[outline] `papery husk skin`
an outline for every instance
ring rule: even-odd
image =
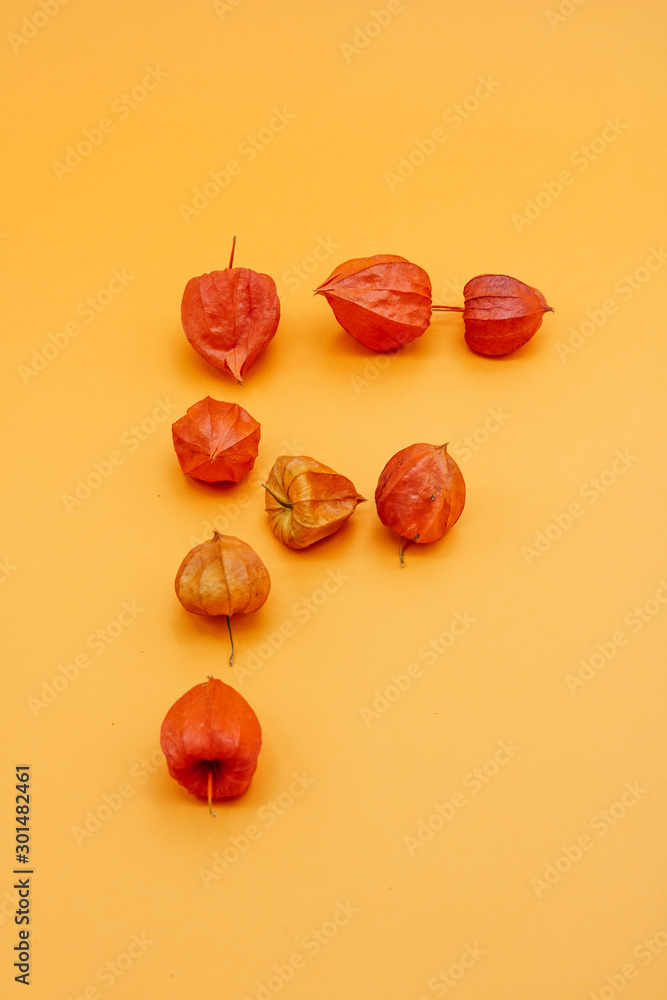
[[[337,473],[329,467],[308,456],[283,456],[278,457],[265,483],[267,488],[265,502],[271,528],[278,539],[291,548],[302,549],[336,532],[351,515],[359,503],[365,501],[348,478]]]
[[[192,478],[211,483],[222,482],[239,482],[252,470],[257,456],[261,430],[259,423],[239,404],[216,400],[208,396],[187,409],[186,414],[172,425],[172,437],[178,460],[183,472]]]
[[[474,352],[488,356],[498,356],[510,353],[527,343],[539,328],[545,311],[553,311],[540,291],[508,275],[480,275],[468,281],[463,290],[465,304],[463,311],[466,343]]]
[[[233,536],[221,535],[216,531],[211,539],[192,548],[184,558],[177,572],[175,583],[176,595],[185,608],[192,613],[215,616],[251,613],[261,607],[267,599],[270,588],[270,578],[267,568],[254,550],[245,542]]]
[[[227,372],[240,382],[245,372],[276,333],[280,317],[280,305],[275,282],[270,276],[247,268],[227,268],[189,279],[185,287],[181,308],[182,325],[187,338],[198,353],[217,368]]]
[[[205,799],[208,795],[208,774],[212,774],[212,800],[241,796],[247,791],[256,768],[262,741],[261,726],[251,706],[234,688],[217,679],[210,678],[205,682],[193,687],[174,703],[167,713],[161,727],[160,741],[170,775],[192,794]]]
[[[390,351],[395,350],[421,336],[431,322],[432,295],[430,278],[424,270],[401,256],[381,254],[350,260],[339,266],[315,291],[325,296],[341,326],[362,345],[376,351]]]
[[[375,494],[376,506],[381,522],[412,542],[427,543],[440,539],[460,517],[465,503],[465,483],[459,467],[447,451],[447,445],[440,446],[418,443],[401,450],[390,459],[380,475]]]

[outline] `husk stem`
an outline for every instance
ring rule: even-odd
[[[401,568],[404,568],[404,552],[405,548],[419,537],[417,535],[415,539],[404,536],[399,536],[399,555]]]
[[[287,503],[281,500],[265,483],[261,482],[260,485],[264,487],[271,496],[282,506],[287,509],[293,509],[293,504],[288,502]]]
[[[232,242],[231,253],[228,268],[231,269],[233,265],[233,261],[235,249],[236,239],[236,235],[234,235]]]
[[[233,666],[234,650],[234,644],[232,632],[230,616],[228,615],[226,616],[231,646],[231,654],[229,659],[229,663],[230,667]]]

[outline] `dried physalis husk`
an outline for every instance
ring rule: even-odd
[[[356,490],[352,482],[329,467],[308,456],[282,456],[277,459],[264,485],[266,492],[266,508],[273,533],[286,545],[295,549],[304,548],[336,532],[364,499]]]
[[[390,459],[380,475],[375,494],[376,507],[382,523],[393,529],[405,540],[420,543],[429,543],[440,539],[460,517],[465,501],[465,483],[458,465],[447,452],[447,445],[440,446],[418,443],[401,450]],[[400,549],[402,566],[403,540]]]
[[[184,558],[177,572],[175,583],[176,593],[181,604],[192,613],[213,616],[226,616],[231,640],[231,628],[230,617],[235,614],[246,614],[255,611],[263,605],[268,596],[270,588],[270,577],[265,565],[249,544],[233,536],[225,536],[215,531],[211,539],[192,548]],[[233,661],[234,648],[232,639],[231,665]]]
[[[229,267],[190,279],[185,287],[181,308],[182,325],[187,338],[198,353],[213,365],[230,374],[240,383],[245,372],[276,333],[280,317],[280,305],[275,282],[269,275],[246,268],[233,268],[235,236]]]
[[[527,343],[539,328],[545,311],[553,311],[540,291],[506,275],[480,275],[468,281],[463,290],[465,304],[463,310],[466,344],[477,353],[489,356],[506,355]]]
[[[174,703],[167,713],[161,727],[160,742],[170,775],[192,794],[207,799],[212,814],[212,801],[243,795],[249,787],[255,770],[262,743],[261,727],[255,713],[247,701],[233,688],[220,680],[210,677],[207,681],[193,687]]]
[[[380,254],[363,258],[349,260],[340,266],[316,289],[316,293],[325,296],[341,326],[362,345],[376,351],[392,351],[420,336],[430,324],[432,300],[430,278],[423,269],[400,256]]]
[[[181,470],[192,478],[211,483],[222,482],[238,482],[250,472],[256,460],[260,436],[260,424],[241,405],[213,399],[209,395],[189,408],[186,414],[172,425],[172,437]]]

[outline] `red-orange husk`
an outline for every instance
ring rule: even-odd
[[[233,247],[229,267],[191,278],[186,284],[181,305],[181,319],[185,335],[197,352],[214,366],[232,375],[240,383],[246,371],[276,333],[280,317],[280,305],[275,282],[269,275],[246,268],[233,268]]]
[[[170,775],[192,794],[211,801],[243,795],[249,787],[257,766],[257,761],[262,743],[261,727],[254,711],[245,699],[232,687],[217,679],[210,677],[207,681],[192,688],[174,703],[167,713],[161,727],[160,740]]]
[[[420,267],[400,256],[379,254],[363,258],[352,259],[339,266],[315,291],[327,299],[340,325],[363,346],[376,351],[393,351],[422,335],[431,322],[431,284],[428,274]]]
[[[380,475],[375,494],[376,507],[381,521],[407,540],[424,544],[438,540],[457,522],[464,508],[466,491],[463,476],[456,462],[447,452],[447,445],[440,446],[418,443],[401,450],[388,461]]]
[[[252,470],[257,456],[261,430],[259,423],[239,404],[216,400],[208,396],[188,408],[187,413],[172,425],[172,438],[179,463],[183,472],[192,478],[211,483],[224,482],[239,482]]]
[[[474,352],[488,356],[497,356],[509,354],[526,344],[541,326],[544,313],[553,311],[540,291],[510,276],[489,274],[476,276],[465,285],[463,317],[466,343]]]

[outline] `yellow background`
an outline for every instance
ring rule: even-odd
[[[232,0],[228,3],[106,2],[7,0],[0,15],[4,147],[0,220],[2,271],[3,522],[1,603],[4,614],[0,971],[4,996],[24,995],[13,979],[14,766],[29,763],[32,774],[32,997],[233,1000],[491,998],[663,1000],[667,981],[665,865],[665,545],[665,13],[658,0],[490,3]],[[469,353],[457,315],[438,315],[424,335],[387,362],[345,335],[315,288],[341,261],[374,253],[399,253],[428,270],[437,303],[460,304],[464,281],[483,272],[508,273],[540,289],[554,309],[528,347],[503,360]],[[172,702],[211,672],[240,689],[262,720],[264,744],[249,793],[217,809],[217,819],[169,778],[159,753],[159,725]],[[180,328],[181,293],[189,277],[226,266],[234,232],[237,264],[270,273],[282,291],[282,317],[277,335],[240,387],[194,354]],[[409,443],[447,441],[465,476],[469,496],[460,522],[439,544],[409,547],[400,570],[395,537],[377,520],[372,497],[385,461]],[[253,544],[272,574],[272,593],[259,613],[234,620],[238,671],[229,669],[226,629],[182,610],[172,590],[175,571],[191,545],[208,537],[212,524]],[[279,453],[307,453],[348,476],[367,499],[337,536],[301,553],[284,549],[268,530],[260,481]],[[170,424],[205,395],[242,403],[263,427],[254,473],[236,488],[199,485],[181,474],[172,449]],[[241,167],[195,214],[182,209],[232,159]],[[105,118],[101,140],[68,171],[56,166]],[[66,500],[99,467],[88,498]],[[258,133],[266,140],[251,162],[245,142]],[[571,681],[593,657],[586,682]]]

